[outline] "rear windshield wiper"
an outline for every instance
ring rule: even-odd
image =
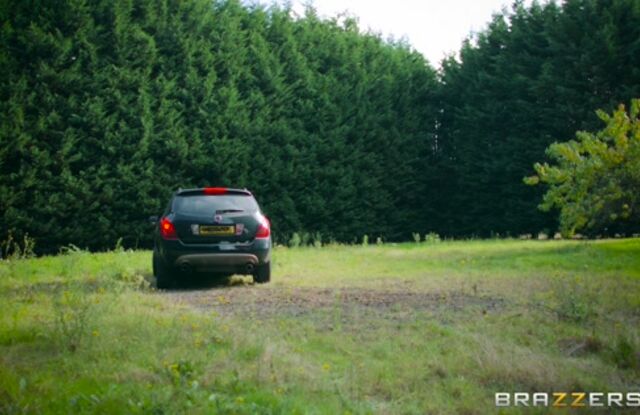
[[[239,209],[224,209],[222,210],[216,210],[216,214],[231,213],[243,212],[243,210]]]

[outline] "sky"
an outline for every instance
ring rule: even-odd
[[[361,0],[313,0],[313,4],[320,16],[331,17],[345,11],[359,19],[359,27],[381,33],[385,38],[390,35],[396,38],[404,37],[413,47],[424,55],[434,67],[438,67],[444,57],[459,50],[463,40],[471,33],[484,29],[494,13],[499,12],[506,6],[510,8],[513,0],[395,0],[391,1]],[[305,4],[308,0],[290,0],[293,10],[299,14],[303,14]],[[270,4],[270,0],[257,0],[263,4]],[[530,5],[531,0],[525,0],[525,5]]]

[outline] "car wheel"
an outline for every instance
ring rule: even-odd
[[[153,256],[153,273],[155,277],[156,281],[156,287],[159,289],[165,289],[172,288],[175,282],[174,278],[170,270],[166,264],[159,256],[154,249]]]
[[[268,283],[270,280],[271,269],[270,262],[265,264],[264,264],[257,267],[255,272],[253,275],[253,279],[255,283]]]

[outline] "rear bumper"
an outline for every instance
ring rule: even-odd
[[[270,262],[271,250],[271,243],[270,239],[256,239],[250,243],[236,244],[210,244],[202,245],[186,244],[179,240],[167,240],[157,239],[156,246],[157,252],[167,265],[182,273],[203,272],[234,274],[251,274],[257,266]]]
[[[201,253],[197,254],[188,254],[179,256],[174,262],[174,267],[184,272],[205,272],[209,271],[224,272],[229,272],[247,274],[251,274],[259,263],[258,257],[254,254],[242,253],[234,253],[230,254],[218,253],[204,254]]]

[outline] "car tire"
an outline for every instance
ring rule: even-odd
[[[175,284],[175,280],[170,270],[166,264],[159,256],[154,249],[153,256],[153,273],[156,280],[156,288],[161,289],[167,289],[172,288]]]
[[[255,283],[260,283],[258,284],[267,283],[270,281],[271,267],[270,262],[266,263],[257,267],[255,272],[253,275],[253,279]]]

